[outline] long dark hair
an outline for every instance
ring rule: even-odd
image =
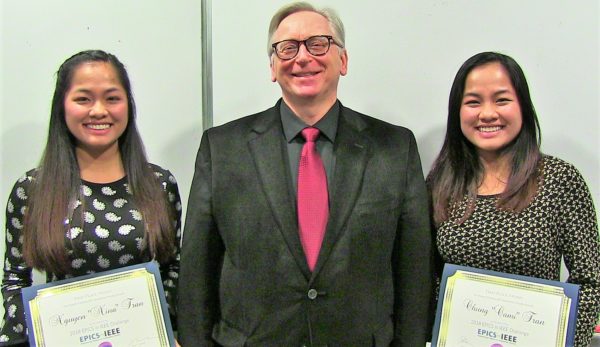
[[[434,219],[437,225],[449,218],[449,210],[453,204],[468,198],[470,207],[458,222],[464,221],[472,212],[477,194],[477,188],[483,177],[484,171],[475,147],[462,133],[460,123],[460,112],[467,76],[474,68],[491,63],[499,63],[505,68],[516,92],[522,115],[522,127],[518,135],[503,151],[512,163],[511,170],[505,191],[499,196],[497,207],[511,211],[520,211],[528,205],[537,191],[541,155],[540,148],[541,138],[539,122],[531,99],[527,82],[523,71],[514,59],[504,54],[493,52],[483,52],[470,57],[459,69],[454,79],[449,96],[447,128],[443,146],[434,163],[427,179],[432,199]]]
[[[75,201],[81,198],[81,183],[80,172],[75,152],[76,140],[67,128],[64,101],[76,69],[82,64],[88,62],[104,62],[113,66],[126,93],[128,106],[128,122],[125,130],[119,139],[119,149],[132,196],[144,219],[145,227],[145,248],[157,261],[168,261],[175,251],[175,227],[172,221],[175,214],[167,200],[166,194],[161,187],[148,163],[143,144],[136,126],[136,110],[130,82],[125,66],[113,55],[100,50],[86,50],[78,53],[65,60],[58,70],[55,89],[52,101],[49,128],[46,146],[39,166],[35,174],[34,183],[28,201],[24,224],[23,256],[29,266],[58,274],[69,273],[70,264],[65,246],[65,219],[72,219]]]

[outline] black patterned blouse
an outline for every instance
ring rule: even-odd
[[[131,198],[127,180],[123,178],[115,182],[103,184],[92,183],[84,181],[81,187],[84,201],[76,201],[72,220],[65,220],[68,227],[65,237],[65,242],[71,262],[71,274],[60,278],[52,274],[47,274],[47,281],[51,281],[105,271],[152,260],[148,253],[140,251],[143,246],[144,226],[142,217]],[[27,338],[21,294],[21,288],[32,285],[32,269],[25,264],[22,255],[22,237],[23,215],[26,208],[28,195],[35,171],[31,170],[18,180],[14,186],[7,204],[6,217],[6,248],[2,286],[3,301],[5,312],[0,335],[0,346],[8,346],[27,342]],[[175,324],[175,309],[179,268],[181,212],[182,208],[177,183],[174,177],[168,170],[152,165],[155,174],[166,192],[170,203],[176,212],[176,217],[173,221],[177,233],[176,242],[176,258],[168,264],[161,264],[160,270],[166,297],[173,324]]]
[[[478,196],[473,214],[460,226],[453,222],[464,214],[467,202],[463,201],[451,211],[449,220],[441,224],[437,231],[437,246],[444,262],[503,272],[552,280],[559,280],[562,256],[569,271],[568,282],[580,285],[580,296],[576,332],[575,346],[582,347],[589,345],[593,330],[600,308],[600,252],[597,220],[591,195],[585,181],[575,167],[557,158],[544,155],[541,183],[537,195],[529,206],[520,213],[512,213],[498,210],[496,206],[497,196]]]

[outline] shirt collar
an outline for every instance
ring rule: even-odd
[[[296,116],[289,106],[282,100],[280,108],[280,115],[284,133],[287,142],[290,143],[307,126],[298,116]],[[322,135],[334,144],[337,131],[340,109],[340,105],[339,101],[336,101],[323,117],[315,124],[312,126],[319,129]]]

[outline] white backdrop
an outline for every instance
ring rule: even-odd
[[[542,129],[542,150],[571,162],[581,171],[592,191],[596,206],[600,205],[600,153],[599,0],[566,1],[562,0],[407,0],[352,1],[338,0],[313,1],[318,6],[330,6],[338,11],[346,27],[346,42],[349,58],[349,74],[340,80],[339,97],[344,104],[356,110],[412,129],[417,137],[425,174],[439,150],[444,137],[448,96],[454,75],[465,60],[478,52],[493,50],[510,55],[517,60],[526,73]],[[248,1],[216,0],[212,2],[212,31],[214,98],[214,125],[220,124],[271,107],[280,95],[278,84],[271,83],[266,49],[268,24],[273,13],[289,1],[277,0]]]
[[[36,166],[41,156],[45,143],[56,70],[63,61],[76,52],[87,49],[103,49],[116,55],[127,66],[136,102],[139,128],[151,161],[171,170],[178,180],[181,195],[185,207],[193,172],[193,165],[202,130],[201,73],[201,16],[200,1],[192,0],[165,1],[159,0],[52,0],[1,0],[0,5],[1,74],[0,95],[0,178],[1,224],[5,223],[4,207],[12,185],[26,171]],[[0,254],[4,255],[4,232],[0,244]]]

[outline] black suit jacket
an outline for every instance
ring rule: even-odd
[[[424,346],[430,334],[429,309],[432,285],[431,238],[426,190],[414,135],[408,129],[392,125],[341,107],[334,153],[336,160],[330,198],[330,216],[315,272],[309,271],[299,238],[294,196],[290,192],[290,175],[278,104],[271,109],[204,131],[197,157],[184,232],[179,285],[179,340],[183,347],[220,345],[227,346]]]

